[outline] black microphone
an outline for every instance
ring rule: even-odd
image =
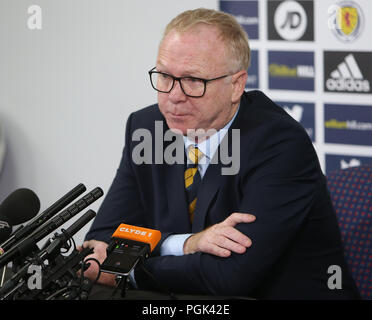
[[[71,238],[91,220],[97,215],[93,210],[89,210],[77,220],[68,228],[61,233],[55,236],[53,241],[48,245],[48,247],[37,254],[34,260],[40,262],[38,261],[43,261],[52,257],[59,253],[60,250],[67,241]],[[15,274],[8,280],[0,290],[0,298],[14,287],[16,286],[20,279],[26,275],[28,269],[32,262],[30,262],[24,266]]]
[[[22,188],[14,191],[1,203],[0,208],[0,216],[7,217],[11,225],[17,225],[25,222],[31,219],[36,216],[40,209],[40,201],[38,197],[31,189]]]
[[[35,247],[36,243],[40,241],[50,233],[59,227],[71,218],[91,204],[102,196],[103,192],[101,188],[97,187],[81,199],[77,201],[59,214],[55,217],[41,226],[37,229],[29,236],[25,239],[0,256],[0,267],[5,265],[9,262],[17,258],[21,257],[25,257],[32,252]]]
[[[42,213],[33,219],[30,223],[23,227],[19,228],[11,235],[9,239],[0,245],[0,254],[7,251],[13,247],[20,241],[30,234],[39,227],[65,207],[73,201],[84,192],[87,190],[84,184],[79,184],[74,188],[53,204]]]
[[[12,230],[12,226],[8,218],[0,214],[0,242],[6,240],[10,235]]]
[[[63,231],[59,234],[55,236],[53,241],[43,250],[37,255],[37,260],[41,259],[42,260],[52,257],[59,252],[62,247],[67,240],[71,238],[91,220],[97,215],[93,210],[88,210],[86,213],[73,223],[70,227]]]

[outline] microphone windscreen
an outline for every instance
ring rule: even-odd
[[[0,206],[0,215],[7,218],[11,225],[17,225],[26,222],[36,216],[40,209],[40,201],[38,197],[32,190],[25,188],[21,188],[16,190],[12,193],[4,200]]]
[[[12,226],[7,218],[1,215],[0,216],[0,243],[1,243],[7,240],[11,234],[12,230]]]

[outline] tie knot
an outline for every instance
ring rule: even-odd
[[[203,153],[195,146],[190,146],[188,149],[188,157],[190,161],[194,164],[198,164],[199,160],[203,157]]]

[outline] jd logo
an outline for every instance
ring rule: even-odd
[[[284,22],[279,28],[280,29],[295,29],[299,27],[302,21],[303,17],[300,12],[296,11],[287,11],[286,16]]]
[[[283,1],[278,7],[275,13],[274,18],[274,23],[276,30],[283,39],[290,40],[296,40],[301,38],[305,32],[307,27],[307,17],[306,13],[304,9],[298,2],[292,1]]]
[[[313,1],[305,1],[297,0],[299,1],[288,0],[284,1],[270,0],[268,2],[268,32],[269,40],[280,40],[295,41],[299,40],[304,41],[312,41],[313,39],[314,26],[313,15]]]
[[[328,274],[332,274],[331,275],[328,279],[327,286],[328,284],[328,288],[332,290],[337,289],[342,289],[342,271],[340,266],[336,265],[330,265],[327,271]]]
[[[27,281],[28,289],[32,290],[37,289],[42,289],[42,273],[41,266],[39,265],[30,265],[30,266],[27,271],[28,274],[31,274]]]

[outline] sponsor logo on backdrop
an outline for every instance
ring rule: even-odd
[[[310,138],[314,143],[315,139],[315,124],[314,103],[298,103],[290,102],[276,101],[276,103],[284,109],[288,114],[302,125],[308,134]]]
[[[269,51],[269,65],[268,69],[269,75],[269,89],[290,90],[297,90],[314,91],[314,86],[315,71],[314,64],[314,52],[288,51]]]
[[[372,106],[352,105],[329,104],[325,104],[324,109],[325,143],[351,144],[358,145],[365,145],[372,146]]]
[[[258,5],[258,1],[220,1],[220,10],[231,14],[235,17],[240,25],[244,28],[248,35],[250,39],[259,39],[259,28]]]
[[[250,66],[248,70],[248,76],[245,88],[254,89],[260,88],[259,87],[259,67],[258,54],[258,50],[251,50],[251,61]]]
[[[284,1],[270,0],[268,3],[268,30],[269,40],[285,40],[290,41],[303,40],[310,41],[314,40],[314,8],[313,1]]]
[[[341,170],[347,169],[352,167],[356,167],[367,164],[372,165],[372,157],[359,156],[355,155],[336,155],[326,154],[325,158],[326,164],[326,173],[329,173],[333,171],[343,169]]]
[[[324,54],[324,73],[325,77],[324,90],[328,92],[360,93],[371,93],[372,68],[371,64],[372,58],[372,52],[348,52],[326,51]]]
[[[363,13],[360,6],[356,2],[352,1],[342,1],[332,5],[328,9],[328,13],[329,17],[328,21],[328,25],[338,39],[344,42],[351,42],[358,38],[361,33],[364,26],[364,18]]]

